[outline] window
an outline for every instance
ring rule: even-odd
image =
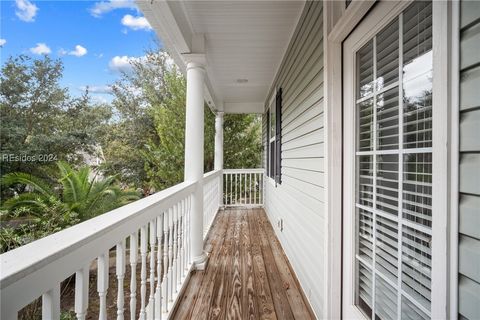
[[[281,183],[281,119],[282,97],[282,90],[281,88],[277,90],[275,97],[270,100],[268,114],[268,164],[267,173],[270,178],[274,179],[276,183]]]
[[[420,1],[414,3],[377,34],[356,53],[356,190],[355,212],[356,218],[356,304],[369,318],[390,319],[429,319],[431,314],[432,228],[432,23],[432,3]]]

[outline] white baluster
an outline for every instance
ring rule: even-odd
[[[257,173],[254,173],[253,176],[253,204],[257,204]]]
[[[238,202],[238,195],[237,191],[238,183],[238,174],[235,174],[235,204],[239,203]]]
[[[184,229],[185,227],[184,236],[184,274],[186,274],[188,270],[189,264],[189,254],[188,243],[189,235],[188,224],[189,196],[188,196],[183,200],[185,201],[185,205],[184,210],[185,208],[184,221]]]
[[[130,285],[130,319],[136,319],[136,289],[137,285],[136,276],[136,268],[138,257],[138,234],[139,233],[135,232],[130,235],[130,249],[129,258],[131,274]]]
[[[125,239],[116,245],[116,273],[118,286],[117,289],[117,320],[124,320],[124,286],[125,266],[126,262],[125,255],[126,250],[125,245]]]
[[[244,199],[244,185],[243,178],[244,180],[244,175],[243,173],[239,173],[239,202],[240,204],[243,203]]]
[[[169,273],[169,260],[168,256],[170,236],[169,238],[169,217],[171,214],[171,209],[167,209],[169,210],[164,214],[164,242],[163,247],[164,245],[163,260],[164,258],[163,265],[163,275],[162,290],[162,294],[164,305],[165,312],[168,312],[168,296],[169,290],[168,285],[169,285],[168,281]]]
[[[150,249],[150,293],[149,300],[151,315],[153,316],[155,313],[155,308],[154,310],[155,304],[155,265],[156,257],[155,253],[156,239],[156,222],[157,221],[153,220],[150,223],[150,235],[149,239]]]
[[[141,227],[140,241],[140,245],[141,267],[141,305],[140,314],[139,316],[140,320],[146,320],[146,287],[147,279],[146,281],[147,268],[146,263],[147,265],[147,255],[146,257],[147,251],[147,233],[146,226]]]
[[[189,198],[189,215],[188,217],[189,221],[188,225],[189,231],[188,235],[189,235],[188,241],[189,245],[189,267],[191,266],[193,262],[192,255],[192,239],[191,235],[192,231],[192,217],[193,199],[193,194],[191,194]]]
[[[55,287],[51,289],[42,295],[42,319],[46,319],[59,320],[60,318],[60,285],[58,282]]]
[[[202,218],[203,220],[203,224],[204,230],[201,231],[205,232],[206,223],[206,216],[208,208],[208,199],[207,197],[207,201],[204,201],[203,206],[203,213],[204,213]],[[208,186],[207,184],[204,188],[203,193],[204,191],[204,200],[205,198],[205,194],[208,198]]]
[[[103,320],[107,319],[106,297],[109,285],[109,250],[107,252],[101,255],[97,259],[97,290],[99,297],[99,320]]]
[[[225,174],[223,175],[224,179],[224,186],[223,184],[224,192],[223,191],[224,199],[224,205],[228,205],[229,204],[228,200],[229,200],[228,196],[229,184],[229,178],[228,180],[229,174]]]
[[[262,173],[260,176],[260,181],[261,181],[259,186],[260,190],[259,189],[260,195],[260,204],[263,204],[264,202],[264,190],[265,192],[264,185],[264,176]]]
[[[173,294],[174,290],[173,287],[174,287],[172,266],[173,264],[173,240],[174,236],[173,231],[173,219],[174,209],[172,208],[169,213],[169,218],[168,222],[169,226],[169,238],[168,259],[168,284],[169,290],[168,294],[169,298],[168,302],[173,301]]]
[[[246,173],[244,173],[244,195],[245,193],[244,198],[244,204],[247,204],[248,192],[247,188],[247,184],[248,174]]]
[[[178,293],[182,280],[182,273],[181,275],[182,270],[181,265],[182,265],[181,252],[182,226],[181,222],[182,210],[182,204],[180,201],[177,205],[177,218],[176,216],[177,221],[176,226],[177,224],[177,232],[176,230],[177,236],[177,253],[176,270],[177,276],[176,274],[177,282],[177,291]]]
[[[253,174],[249,173],[249,204],[252,204],[252,175]]]
[[[177,256],[177,233],[178,231],[177,226],[177,222],[178,206],[174,205],[173,209],[172,223],[173,237],[172,258],[172,280],[171,284],[172,288],[172,294],[171,298],[173,302],[173,296],[176,291],[177,287],[177,264],[176,266],[177,259],[176,254]]]
[[[242,178],[243,174],[241,173],[239,173],[239,188],[238,203],[241,204],[242,202]]]
[[[179,256],[179,268],[178,266],[179,276],[180,282],[181,282],[184,275],[184,241],[183,243],[184,235],[184,219],[185,201],[181,199],[180,206],[180,215],[179,226],[180,224],[179,231],[180,229],[179,240],[180,251]]]
[[[86,265],[81,269],[76,272],[75,279],[75,310],[76,316],[78,320],[84,320],[86,316],[87,308],[88,310],[89,284],[89,265]]]
[[[187,270],[188,264],[188,260],[187,239],[187,230],[186,226],[187,222],[188,199],[188,197],[183,200],[183,222],[182,220],[183,226],[183,235],[182,239],[183,245],[183,267],[182,265],[183,271],[182,270],[183,274],[185,277]]]
[[[161,319],[162,311],[162,290],[161,285],[163,277],[163,262],[162,262],[164,247],[164,243],[162,243],[164,212],[158,217],[156,218],[157,226],[157,240],[158,244],[157,253],[157,281],[155,295],[155,319]]]

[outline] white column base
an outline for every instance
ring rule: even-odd
[[[208,263],[208,256],[205,252],[201,252],[203,253],[199,256],[193,258],[193,262],[194,269],[200,271],[205,270]]]

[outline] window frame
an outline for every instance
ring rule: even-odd
[[[433,206],[432,211],[436,212],[432,227],[432,240],[435,244],[432,249],[431,318],[447,318],[449,293],[447,288],[448,278],[448,242],[450,234],[444,231],[448,229],[449,177],[444,173],[449,171],[448,157],[449,152],[447,147],[449,143],[448,130],[440,129],[450,127],[448,107],[450,84],[446,66],[450,65],[448,48],[449,34],[446,29],[448,24],[442,22],[450,19],[447,3],[432,1],[433,56],[433,92],[432,96],[436,109],[432,124],[433,128],[432,147],[433,166],[432,173],[434,178],[432,192]],[[342,85],[343,111],[343,152],[344,156],[343,171],[343,259],[342,274],[343,282],[342,291],[343,317],[358,319],[365,319],[364,315],[355,304],[355,269],[354,265],[356,248],[355,239],[355,221],[354,208],[356,189],[355,150],[356,133],[353,90],[356,78],[352,77],[355,53],[370,38],[391,22],[396,16],[411,4],[411,0],[395,4],[386,2],[377,3],[376,7],[367,14],[364,14],[366,19],[373,14],[375,18],[369,20],[365,19],[362,25],[357,26],[350,36],[357,30],[361,30],[349,44],[346,37],[343,47],[343,57],[338,59],[342,60],[343,72],[343,83],[336,82],[337,85]]]
[[[281,125],[282,89],[278,87],[272,94],[269,100],[268,106],[266,111],[267,115],[267,144],[266,148],[267,150],[267,170],[266,174],[270,181],[276,185],[281,183]]]

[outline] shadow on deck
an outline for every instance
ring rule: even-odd
[[[315,319],[279,242],[263,209],[228,209],[219,212],[209,233],[206,243],[206,249],[209,254],[209,261],[207,267],[204,271],[198,271],[193,273],[171,319]]]

